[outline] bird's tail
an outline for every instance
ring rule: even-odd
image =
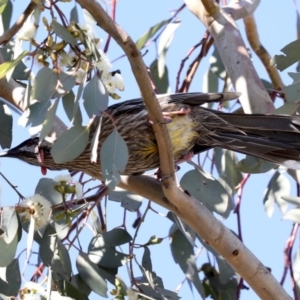
[[[300,116],[275,115],[243,114],[229,114],[213,111],[223,121],[222,124],[211,129],[212,135],[210,139],[214,141],[214,146],[218,146],[238,152],[255,156],[277,164],[283,165],[289,168],[296,169],[300,169]],[[212,145],[199,144],[195,146],[194,152],[199,153]]]

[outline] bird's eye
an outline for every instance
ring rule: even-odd
[[[31,139],[27,142],[27,146],[31,146],[35,144],[34,140],[32,139]]]

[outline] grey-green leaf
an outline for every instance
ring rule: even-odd
[[[287,86],[285,86],[283,87],[283,91],[288,102],[297,103],[299,103],[300,99],[300,75],[299,73],[295,73],[289,72],[288,75],[293,79],[293,83]]]
[[[91,80],[88,83],[84,89],[83,94],[84,106],[87,113],[91,119],[94,115],[101,116],[102,114],[106,109],[108,105],[108,94],[106,89],[103,83],[96,73]]]
[[[11,16],[12,18],[13,5],[11,0],[9,0],[6,5],[2,14],[2,17],[3,31],[5,31],[0,33],[1,35],[5,32],[10,28]]]
[[[94,237],[91,241],[89,248],[89,250],[96,248],[98,248],[104,246],[119,246],[126,243],[129,243],[132,239],[131,235],[125,230],[120,228],[116,228],[103,234],[100,234]]]
[[[100,152],[101,168],[104,179],[106,184],[110,189],[114,189],[116,185],[120,182],[120,173],[124,171],[126,167],[128,159],[128,148],[125,142],[121,136],[115,128],[106,139],[103,143]]]
[[[51,153],[55,162],[59,164],[72,161],[77,158],[81,154],[82,154],[86,147],[88,143],[89,137],[89,127],[83,126],[75,126],[70,129],[66,131],[57,139],[52,148]]]
[[[225,183],[226,183],[226,187],[229,187],[232,196],[234,196],[237,191],[237,187],[242,180],[243,179],[243,175],[241,173],[237,168],[237,160],[236,155],[233,151],[227,150],[217,147],[216,147],[214,151],[215,159],[216,166],[220,176]]]
[[[32,98],[37,100],[41,102],[45,101],[49,101],[55,93],[58,80],[58,75],[51,69],[46,67],[42,67],[38,72],[34,80],[32,94]]]
[[[300,224],[300,208],[296,208],[292,209],[287,212],[283,215],[283,219],[288,220],[290,220],[296,223]]]
[[[150,71],[151,77],[159,94],[161,94],[169,92],[169,82],[168,69],[166,65],[164,67],[163,72],[162,70],[160,75],[159,73],[158,64],[158,59],[154,60],[150,66]]]
[[[142,259],[142,264],[143,268],[151,272],[152,272],[152,267],[151,254],[149,249],[146,245],[144,248],[144,251]]]
[[[70,20],[75,22],[76,23],[80,22],[79,21],[78,11],[77,8],[76,3],[75,3],[73,8],[72,9],[70,13]]]
[[[53,127],[53,123],[56,115],[56,111],[60,100],[56,99],[48,110],[46,114],[45,120],[44,120],[42,128],[40,135],[40,140],[43,140],[49,133]]]
[[[264,173],[269,171],[274,168],[277,168],[278,166],[270,162],[248,155],[246,157],[238,162],[237,167],[241,172],[246,173],[255,174],[260,173]]]
[[[198,275],[197,267],[194,255],[193,247],[191,245],[185,237],[180,230],[176,230],[172,236],[171,245],[171,249],[173,257],[176,263],[178,263],[183,272],[187,277],[188,279],[192,281],[198,292],[203,299],[205,298],[205,293],[202,284]]]
[[[77,97],[76,98],[73,91],[70,91],[70,92],[62,97],[62,101],[64,109],[69,119],[76,127],[77,124],[77,126],[82,124],[82,116],[78,101],[76,101]]]
[[[77,268],[79,273],[81,277],[84,281],[94,292],[103,297],[107,298],[107,286],[106,282],[97,265],[95,264],[91,261],[86,253],[80,252],[77,258],[76,263]]]
[[[7,206],[6,206],[2,208],[1,217],[1,229],[5,232],[2,236],[3,240],[8,244],[10,244],[14,239],[17,234],[18,229],[19,225],[18,219],[15,211],[15,207]]]
[[[292,205],[300,206],[300,197],[285,195],[287,196],[281,196],[281,198],[289,203],[294,204]]]
[[[57,205],[61,203],[62,203],[62,196],[59,192],[54,189],[54,183],[53,179],[49,178],[41,178],[38,183],[35,190],[35,194],[39,194],[46,198],[52,205]]]
[[[77,43],[75,38],[72,35],[67,29],[56,21],[54,20],[52,20],[51,26],[54,31],[60,38],[73,46],[76,46]]]
[[[0,280],[0,290],[2,294],[12,296],[8,299],[12,299],[11,297],[13,296],[17,296],[20,288],[21,286],[21,277],[19,263],[18,259],[15,259],[7,266],[6,271],[6,278],[7,282],[6,282],[1,279]],[[2,256],[2,251],[1,254]]]
[[[130,211],[136,211],[141,207],[143,198],[142,196],[135,194],[129,191],[124,190],[118,187],[116,187],[114,191],[110,190],[109,195],[109,199],[113,201],[120,202],[122,207],[123,207]]]
[[[276,55],[272,58],[271,63],[275,64],[277,68],[281,71],[285,70],[287,68],[300,60],[300,55],[299,51],[300,45],[300,39],[298,39],[290,43],[280,50],[285,54],[283,55]]]
[[[189,192],[193,196],[198,200],[204,204],[209,210],[216,212],[221,215],[227,216],[232,208],[231,198],[227,191],[221,184],[218,180],[214,179],[211,175],[198,168],[197,170],[193,170],[186,173],[182,178],[180,182],[181,187]]]
[[[11,147],[12,137],[12,127],[13,125],[12,120],[12,116],[11,112],[6,104],[0,102],[0,145],[3,149],[5,148],[9,148]]]
[[[263,200],[265,209],[268,216],[271,217],[274,211],[274,204],[276,203],[279,207],[281,211],[284,215],[287,209],[287,202],[282,199],[281,197],[289,194],[290,190],[290,185],[289,180],[283,175],[285,174],[281,174],[277,171],[278,172],[275,172],[270,181],[267,187],[265,195]]]
[[[15,59],[14,60],[5,62],[0,65],[0,78],[3,78],[10,70],[15,68],[28,53],[27,49],[26,51],[24,51]]]
[[[5,267],[9,265],[13,260],[17,249],[18,241],[18,235],[16,234],[10,244],[7,244],[4,240],[4,238],[0,237],[0,254],[1,252],[0,259],[0,267]],[[0,290],[1,292],[1,288]]]
[[[149,29],[142,37],[137,40],[136,45],[139,50],[142,49],[149,40],[165,25],[171,21],[171,19],[167,19],[160,22],[149,28]]]

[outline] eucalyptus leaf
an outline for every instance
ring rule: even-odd
[[[272,58],[271,63],[275,65],[281,71],[285,70],[287,68],[300,60],[300,54],[298,50],[299,50],[300,44],[300,39],[298,39],[290,43],[280,50],[285,54],[283,55],[276,55]]]
[[[83,280],[79,274],[74,274],[76,275],[72,276],[70,281],[73,285],[79,289],[87,295],[89,295],[91,293],[91,289],[88,286]]]
[[[136,45],[139,50],[141,50],[150,39],[153,38],[156,33],[165,25],[169,23],[172,19],[170,18],[171,19],[164,20],[160,22],[149,28],[149,30],[141,37],[137,40]]]
[[[6,206],[2,208],[1,217],[1,228],[4,232],[3,236],[2,237],[5,243],[9,244],[14,240],[16,235],[17,235],[18,231],[19,224],[17,216],[15,211],[15,207]]]
[[[217,212],[219,214],[225,217],[228,216],[232,208],[232,201],[230,196],[226,190],[219,181],[214,178],[209,174],[199,168],[196,170],[188,171],[181,179],[180,184],[183,189],[188,191],[191,195],[201,202],[211,211]]]
[[[168,69],[166,65],[165,65],[163,70],[159,71],[161,72],[161,77],[159,73],[158,61],[157,59],[153,61],[150,66],[150,71],[151,77],[155,85],[157,92],[160,94],[168,93],[170,88],[169,85],[169,80]]]
[[[152,272],[152,267],[151,254],[149,249],[146,245],[144,248],[144,251],[142,259],[142,264],[143,268],[144,268],[149,271]]]
[[[0,267],[7,267],[14,259],[14,257],[16,253],[18,242],[18,235],[16,234],[10,244],[7,244],[4,239],[5,238],[0,237],[0,254],[1,252],[0,259]],[[1,289],[0,287],[0,291],[2,291]]]
[[[272,163],[255,157],[248,155],[246,155],[246,157],[238,162],[237,167],[241,172],[245,173],[256,174],[261,173],[265,173],[269,171],[274,168],[278,168],[278,166]]]
[[[223,80],[225,80],[226,76],[226,70],[224,65],[217,48],[215,46],[212,54],[209,59],[210,65],[210,70],[219,78]]]
[[[205,93],[218,92],[219,79],[215,73],[210,69],[208,69],[203,76],[202,87],[202,92]],[[212,108],[213,104],[211,101],[211,103],[207,102],[202,106],[208,108]]]
[[[40,245],[40,249],[39,252],[41,259],[45,265],[51,267],[52,272],[54,272],[57,279],[62,279],[67,280],[71,277],[72,269],[69,253],[66,248],[58,238],[57,238],[55,230],[51,226],[47,226],[47,228],[43,235]]]
[[[1,0],[0,3],[0,14],[3,14],[5,8],[9,0]]]
[[[11,147],[12,137],[12,128],[13,124],[12,119],[12,115],[10,110],[6,104],[0,102],[0,145],[3,149],[5,148],[9,148]]]
[[[109,200],[120,202],[122,207],[123,207],[130,211],[136,211],[141,207],[143,199],[143,197],[126,190],[116,187],[114,191],[110,190],[109,195],[108,193]]]
[[[103,143],[100,150],[100,154],[101,168],[104,179],[106,184],[110,189],[114,189],[120,181],[120,173],[124,171],[126,167],[128,159],[128,148],[125,142],[121,136],[115,128],[109,135]]]
[[[233,151],[227,150],[217,147],[214,150],[214,155],[216,166],[220,176],[224,182],[229,187],[230,193],[233,197],[237,191],[237,187],[243,179],[243,176],[237,167],[237,159],[236,155]]]
[[[83,292],[68,281],[66,280],[64,280],[64,292],[70,297],[72,297],[69,299],[84,300],[89,300],[88,296]]]
[[[71,9],[70,16],[70,20],[75,22],[76,23],[80,22],[79,21],[78,11],[77,8],[76,3],[75,3],[73,8]]]
[[[300,206],[300,197],[285,195],[286,196],[281,196],[281,198],[289,203],[294,204],[292,205]]]
[[[29,79],[30,71],[27,67],[22,60],[15,66],[15,67],[11,76],[13,79],[18,80],[27,80]],[[8,43],[0,48],[0,53],[2,54],[3,58],[3,60],[7,62],[8,61],[14,60],[14,53],[15,49],[14,49],[16,45],[15,42],[11,41],[8,42]]]
[[[0,65],[0,79],[4,77],[7,73],[16,67],[28,53],[27,49],[26,51],[24,51],[14,60],[5,62]]]
[[[72,161],[82,154],[86,147],[88,143],[89,137],[89,127],[81,126],[75,126],[65,131],[56,141],[52,147],[51,151],[51,155],[52,155],[55,163],[59,164]]]
[[[57,88],[58,76],[52,69],[46,67],[42,67],[38,72],[34,80],[32,94],[32,98],[37,100],[40,102],[46,102],[50,100],[55,93]]]
[[[107,285],[104,277],[97,265],[95,264],[91,261],[86,253],[80,252],[77,258],[76,263],[77,269],[81,277],[84,281],[94,292],[103,297],[107,298]]]
[[[108,103],[108,94],[106,89],[103,83],[96,73],[91,80],[88,83],[84,89],[83,94],[84,106],[87,113],[91,119],[94,115],[101,116],[103,112],[107,109]]]
[[[270,218],[271,217],[274,211],[274,204],[276,203],[279,207],[283,215],[286,211],[288,206],[287,202],[282,199],[282,196],[287,195],[289,194],[290,190],[290,184],[288,179],[282,174],[277,171],[278,172],[275,172],[267,186],[263,202],[264,202],[264,206],[267,214]]]
[[[195,258],[193,248],[185,237],[180,230],[176,230],[172,235],[171,246],[171,250],[174,260],[180,267],[187,278],[192,281],[195,287],[203,300],[205,297],[205,292],[199,277]]]
[[[76,40],[68,30],[62,25],[57,22],[58,21],[52,20],[51,26],[54,31],[60,38],[73,46],[76,46],[77,43]]]
[[[54,183],[53,179],[49,178],[41,178],[38,183],[35,189],[35,194],[39,194],[46,198],[53,206],[62,203],[63,199],[62,200],[62,195],[57,191],[54,188]]]
[[[0,289],[1,293],[5,294],[10,296],[10,300],[14,295],[15,297],[18,295],[20,287],[21,287],[21,277],[19,263],[18,259],[14,259],[14,260],[10,262],[6,269],[6,282],[1,279],[0,280]],[[2,251],[1,254],[2,256]]]
[[[51,106],[48,110],[46,114],[45,120],[44,120],[42,129],[40,135],[40,140],[42,140],[49,134],[53,127],[53,123],[55,119],[57,109],[59,102],[58,98],[57,100],[54,101]]]
[[[158,47],[158,60],[157,64],[158,70],[158,76],[159,78],[163,78],[165,70],[166,70],[166,54],[174,37],[175,32],[178,28],[180,24],[180,20],[176,19],[176,20],[172,22],[167,24],[160,37]]]
[[[4,34],[10,27],[11,20],[12,16],[13,9],[13,5],[11,0],[9,0],[6,4],[6,5],[1,15],[2,31],[1,33],[0,31],[0,35]]]
[[[288,211],[283,215],[283,219],[286,220],[290,220],[296,223],[300,224],[300,208],[296,208],[292,209]]]
[[[300,101],[300,73],[293,73],[289,72],[288,75],[293,79],[293,83],[291,85],[285,86],[283,87],[283,91],[288,102],[297,103],[299,103]]]
[[[62,99],[62,103],[65,111],[69,119],[72,123],[73,125],[78,126],[82,125],[82,116],[78,101],[75,101],[78,99],[75,96],[73,91],[70,91],[70,92],[63,96]]]

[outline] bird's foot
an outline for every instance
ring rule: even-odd
[[[191,151],[185,155],[180,158],[180,159],[175,162],[174,167],[175,172],[179,171],[180,170],[180,166],[177,165],[190,160],[194,157],[194,153]],[[158,168],[158,170],[153,174],[156,175],[158,181],[163,181],[163,180],[168,178],[172,176],[168,175],[170,176],[163,175],[160,168]]]
[[[192,110],[188,107],[182,107],[181,109],[176,111],[172,111],[162,112],[162,113],[164,120],[164,124],[167,124],[172,122],[172,117],[170,116],[173,116],[177,115],[182,116],[189,114],[191,111]],[[155,124],[156,123],[151,120],[152,119],[148,119],[148,123],[151,125]]]
[[[191,151],[189,152],[185,155],[184,155],[174,163],[179,164],[180,164],[187,161],[191,160],[194,156],[194,153]]]
[[[189,114],[191,111],[192,110],[188,107],[183,107],[179,110],[175,111],[169,111],[161,113],[163,114],[163,116],[183,115],[181,116]]]

